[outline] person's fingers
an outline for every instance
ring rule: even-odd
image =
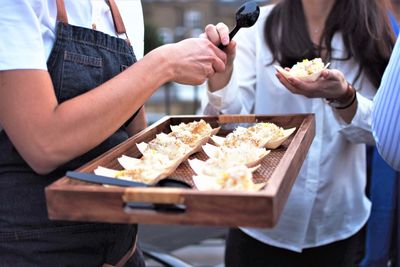
[[[218,57],[216,57],[212,62],[212,67],[214,71],[215,69],[215,72],[224,72],[225,70],[225,65],[226,67],[225,61],[226,63],[226,57],[225,57],[222,59]]]
[[[291,92],[295,94],[303,95],[310,98],[315,97],[317,96],[318,92],[318,90],[316,86],[314,86],[310,83],[304,82],[296,78],[292,77],[290,77],[286,78],[285,76],[278,72],[276,75],[281,83]]]
[[[226,64],[233,64],[236,54],[236,45],[237,43],[233,40],[231,40],[229,44],[223,49],[223,52],[225,52],[227,56],[227,60]]]
[[[321,74],[326,80],[330,80],[337,81],[345,80],[343,73],[338,70],[334,69],[324,69]]]
[[[210,41],[215,45],[217,45],[221,43],[220,36],[216,27],[217,26],[211,25],[213,24],[208,24],[205,28],[205,34]]]
[[[288,79],[283,75],[277,71],[276,76],[279,80],[287,89],[293,93],[297,94],[300,92],[293,86],[292,86]]]
[[[329,70],[325,69],[326,70],[322,70],[321,75],[321,77],[325,79],[329,79],[330,74]]]
[[[229,28],[223,23],[221,22],[217,24],[216,27],[218,34],[219,34],[221,43],[226,46],[228,45],[230,41],[229,38]]]
[[[223,51],[216,46],[214,45],[212,45],[211,48],[217,57],[222,61],[224,65],[227,63],[227,58],[228,54],[224,51]]]
[[[206,74],[207,78],[209,78],[213,76],[216,72],[213,67],[212,65],[208,68],[207,75]]]

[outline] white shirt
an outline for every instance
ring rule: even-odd
[[[56,38],[56,21],[57,15],[56,0],[2,0],[1,4],[0,21],[0,71],[4,70],[23,69],[38,69],[47,70],[46,62],[50,54]],[[88,28],[92,29],[92,24],[96,23],[96,29],[113,36],[116,36],[114,25],[109,7],[104,0],[64,0],[69,24]],[[127,34],[134,49],[135,55],[138,60],[143,57],[144,49],[144,27],[142,6],[140,0],[116,0],[117,5],[123,19]],[[122,39],[126,36],[120,36]],[[0,132],[2,128],[0,124]]]
[[[47,70],[46,62],[49,56],[56,37],[56,19],[57,15],[56,0],[1,0],[0,25],[0,70],[21,69],[40,69]],[[96,29],[113,36],[116,36],[111,14],[110,9],[104,0],[64,0],[69,24],[88,28],[92,29],[92,23],[96,24]],[[142,7],[140,0],[115,0],[124,22],[126,29],[137,59],[143,58],[144,38],[144,27]]]
[[[203,103],[204,113],[209,114],[219,114],[219,112],[233,114],[239,113],[274,114],[315,113],[316,125],[316,134],[305,161],[296,180],[278,223],[273,229],[242,229],[249,235],[265,243],[295,251],[300,251],[305,248],[319,246],[349,237],[357,232],[366,222],[370,214],[371,204],[365,195],[366,179],[366,146],[362,142],[373,142],[371,131],[371,117],[372,99],[376,90],[364,74],[353,85],[357,90],[358,108],[352,123],[348,125],[340,119],[332,108],[319,98],[309,98],[293,94],[284,87],[275,76],[276,71],[273,66],[276,62],[270,65],[272,55],[263,38],[263,28],[267,17],[273,6],[262,7],[260,16],[255,26],[240,30],[235,39],[237,43],[237,52],[232,79],[226,87],[215,93],[207,92],[207,96]],[[340,61],[332,60],[330,66],[343,72],[349,82],[353,82],[357,72],[357,64],[352,60]],[[332,40],[333,58],[344,57],[344,48],[340,33],[336,34]]]

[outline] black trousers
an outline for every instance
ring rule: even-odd
[[[363,230],[347,239],[339,241],[326,245],[318,247],[306,249],[299,253],[265,244],[249,236],[238,229],[230,229],[226,242],[225,263],[225,267],[349,267],[356,266],[362,256],[363,239]]]

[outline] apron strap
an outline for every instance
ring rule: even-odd
[[[115,29],[118,34],[126,34],[126,30],[124,25],[122,17],[116,4],[114,0],[106,0],[107,3],[110,7],[114,24]]]
[[[108,4],[110,8],[115,30],[117,34],[125,34],[126,38],[126,42],[127,41],[129,45],[130,43],[126,30],[122,17],[116,4],[114,0],[106,0],[107,5]],[[57,8],[57,20],[66,24],[68,24],[68,19],[66,10],[64,0],[56,0]]]
[[[117,34],[124,34],[126,37],[125,41],[130,45],[130,41],[128,36],[126,30],[122,17],[116,4],[114,0],[106,0],[106,2],[110,7],[111,12],[114,24],[115,30]]]
[[[137,242],[137,233],[134,239],[131,247],[126,253],[118,262],[116,265],[113,265],[106,263],[103,264],[102,267],[123,267],[134,254],[136,250]]]

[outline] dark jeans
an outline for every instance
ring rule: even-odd
[[[271,246],[254,239],[238,229],[230,229],[228,234],[225,255],[225,263],[226,267],[270,267],[344,267],[357,266],[356,264],[360,259],[359,251],[360,246],[363,242],[363,232],[361,231],[347,239],[339,241],[326,245],[314,248],[304,249],[302,253],[298,253],[292,251]]]
[[[101,266],[105,263],[115,264],[122,258],[132,245],[136,231],[136,227],[128,225],[96,224],[84,224],[78,225],[33,230],[16,232],[8,236],[3,233],[0,236],[0,267],[23,267],[38,266],[42,267],[51,266],[69,267],[76,266],[94,267]],[[128,262],[125,266],[140,267],[144,267],[143,256],[139,248],[135,254]]]

